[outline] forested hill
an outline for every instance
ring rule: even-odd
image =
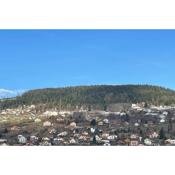
[[[111,104],[120,103],[129,103],[146,102],[150,104],[160,105],[160,104],[164,105],[175,104],[175,91],[167,89],[161,87],[145,85],[98,85],[96,86],[79,86],[75,87],[57,88],[44,89],[32,90],[25,93],[21,96],[11,99],[1,100],[0,105],[1,108],[5,108],[16,107],[22,105],[40,104],[40,105],[44,104],[50,107],[56,107],[60,106],[64,109],[73,109],[77,106],[79,107],[83,106],[87,107],[88,106],[98,106],[103,107]]]

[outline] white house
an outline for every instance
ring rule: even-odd
[[[17,139],[18,137],[18,142],[22,144],[26,144],[27,140],[26,137],[25,137],[22,135],[18,135]]]
[[[33,121],[36,123],[40,123],[41,121],[41,119],[37,118]]]
[[[70,144],[76,144],[75,138],[74,140],[73,137],[70,141]]]
[[[58,112],[54,111],[47,111],[43,113],[43,116],[49,117],[54,116],[58,116]]]
[[[103,121],[105,124],[109,124],[109,120],[108,119],[104,119]]]
[[[90,129],[91,133],[95,133],[96,129],[92,128]]]
[[[152,139],[160,137],[158,136],[160,135],[156,132],[154,132],[149,135],[149,137]]]
[[[58,133],[58,137],[66,137],[68,134],[68,132],[64,131],[66,132],[63,132],[59,134]]]
[[[117,137],[116,135],[111,135],[107,137],[108,140],[113,141],[118,138]]]
[[[152,141],[151,140],[147,138],[147,139],[144,140],[145,145],[150,146],[152,145]]]
[[[160,122],[161,123],[165,123],[165,119],[161,119]]]
[[[71,122],[73,123],[70,123],[69,127],[72,129],[75,129],[77,126],[75,122]]]
[[[52,126],[52,123],[49,121],[45,121],[43,124],[44,127],[48,127]]]

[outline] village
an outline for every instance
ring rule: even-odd
[[[28,106],[24,106],[14,109],[0,110],[0,146],[66,146],[68,145],[73,146],[175,146],[175,108],[170,106],[154,106],[146,107],[141,104],[132,104],[128,110],[115,112],[95,110],[90,111],[81,109],[82,110],[70,111],[60,111],[57,109],[52,109],[38,112],[35,105]]]

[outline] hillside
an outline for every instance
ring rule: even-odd
[[[81,106],[88,107],[98,107],[102,109],[106,108],[109,104],[124,103],[130,103],[145,102],[151,104],[160,105],[160,104],[164,105],[175,104],[175,91],[156,86],[142,85],[99,85],[95,86],[79,86],[75,87],[57,88],[42,89],[32,90],[25,93],[21,96],[17,97],[13,99],[7,99],[1,100],[0,105],[1,109],[20,106],[21,105],[29,105],[34,104],[41,105],[45,104],[45,106],[50,107],[60,107],[60,105],[62,109],[75,109],[78,105],[79,109]]]

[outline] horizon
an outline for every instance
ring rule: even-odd
[[[175,53],[174,48],[175,30],[0,30],[0,36],[1,40],[0,45],[1,49],[0,58],[1,63],[0,76],[1,80],[0,89],[6,89],[16,91],[49,88],[55,88],[73,86],[102,85],[124,85],[131,84],[136,85],[140,84],[145,85],[145,84],[164,87],[170,89],[175,90],[175,86],[173,80],[175,60],[173,60]]]

